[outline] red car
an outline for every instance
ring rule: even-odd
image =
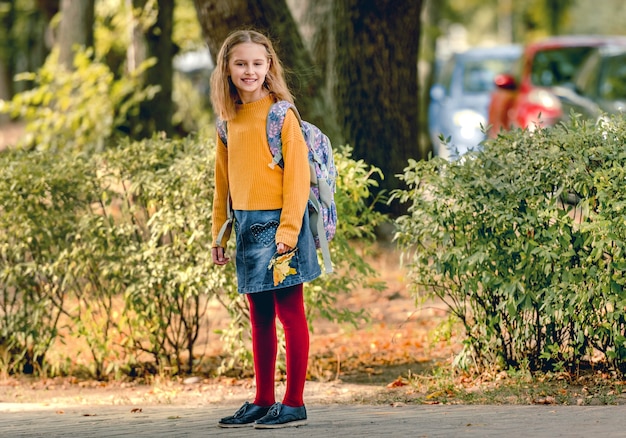
[[[507,130],[518,127],[522,128],[535,129],[538,125],[542,127],[551,126],[561,120],[563,115],[560,100],[549,90],[556,86],[571,86],[575,73],[593,48],[610,44],[626,44],[626,37],[585,36],[561,36],[549,38],[527,45],[515,68],[514,74],[499,74],[494,79],[496,87],[491,96],[488,114],[489,136],[494,138],[500,130]]]

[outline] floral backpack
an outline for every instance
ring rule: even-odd
[[[283,166],[281,133],[287,111],[292,108],[299,121],[308,150],[311,183],[308,207],[310,227],[315,239],[316,247],[321,250],[326,274],[332,272],[332,265],[330,256],[329,243],[336,233],[337,213],[334,197],[336,190],[337,171],[334,163],[332,147],[329,138],[316,126],[301,119],[300,115],[295,106],[287,101],[280,101],[273,104],[269,111],[266,128],[269,147],[273,157],[272,162],[267,164],[272,168],[278,165]],[[227,123],[219,119],[216,124],[219,137],[227,147]],[[232,222],[232,213],[228,211],[228,221]]]

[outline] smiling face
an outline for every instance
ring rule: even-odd
[[[248,103],[256,101],[264,97],[269,93],[263,86],[265,79],[270,67],[270,60],[263,45],[250,42],[246,42],[234,46],[230,54],[228,64],[228,68],[231,81],[236,88],[240,98],[243,103]]]

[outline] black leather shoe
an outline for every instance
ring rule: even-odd
[[[234,415],[222,418],[218,423],[218,427],[229,428],[233,428],[251,426],[257,420],[265,416],[271,407],[263,407],[247,402],[245,402],[243,406],[237,410]]]
[[[291,407],[284,405],[281,403],[275,403],[269,410],[266,416],[263,417],[255,422],[254,427],[260,429],[268,429],[303,426],[307,424],[307,415],[305,406],[297,407]]]

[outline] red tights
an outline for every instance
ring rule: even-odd
[[[303,284],[279,290],[247,294],[250,310],[255,376],[257,389],[254,404],[261,406],[271,406],[275,401],[275,373],[277,350],[276,315],[280,321],[284,330],[286,343],[286,368],[287,382],[285,395],[282,403],[287,406],[294,407],[303,406],[303,394],[308,364],[309,344],[309,335],[308,326],[304,309],[303,290]]]

